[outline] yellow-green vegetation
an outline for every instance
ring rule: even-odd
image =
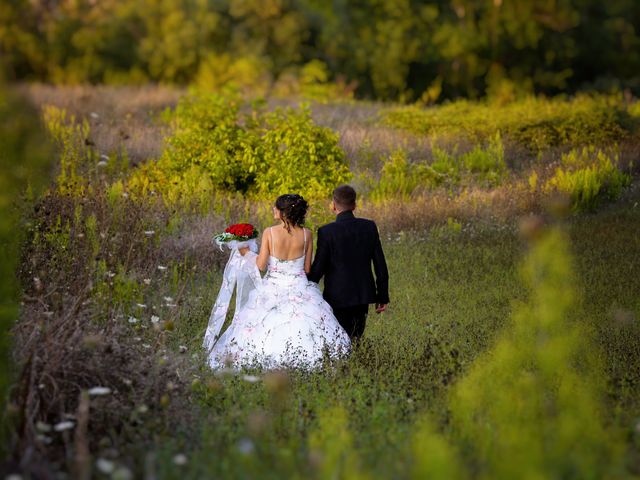
[[[381,113],[381,120],[384,124],[406,130],[416,134],[452,138],[467,138],[475,143],[498,133],[508,140],[522,145],[536,152],[560,145],[585,145],[589,144],[604,145],[623,140],[637,128],[637,121],[632,120],[630,109],[636,107],[625,102],[621,96],[606,96],[580,95],[573,99],[551,99],[531,97],[501,105],[485,102],[480,103],[461,100],[431,108],[412,106],[387,109]]]
[[[220,0],[213,2],[198,0],[166,1],[146,0],[80,0],[69,2],[40,2],[13,0],[0,9],[2,69],[12,79],[74,84],[87,83],[193,83],[215,91],[230,85],[262,95],[268,92],[319,96],[334,95],[322,80],[326,74],[337,89],[376,99],[429,102],[463,97],[478,98],[487,94],[500,101],[508,101],[530,92],[554,94],[564,91],[576,92],[588,85],[608,92],[611,88],[638,88],[640,34],[636,29],[640,7],[633,1],[568,0],[561,2],[532,0],[480,2],[472,0],[413,2],[409,0],[378,0],[374,2],[344,2],[338,5],[316,0]],[[317,59],[325,59],[326,63],[318,70]]]
[[[172,202],[187,202],[191,199],[211,197],[217,192],[240,193],[256,198],[268,198],[284,193],[295,191],[311,199],[326,198],[335,186],[351,178],[343,150],[338,145],[338,136],[330,129],[316,125],[311,118],[309,108],[265,110],[258,101],[246,106],[239,98],[214,95],[189,96],[180,102],[172,119],[174,132],[167,140],[167,147],[162,157],[156,162],[150,162],[134,172],[127,185],[134,194],[147,195],[152,192],[162,195]]]
[[[531,236],[538,237],[523,267],[524,278],[531,290],[531,301],[517,307],[512,321],[493,347],[479,358],[453,391],[452,408],[455,432],[472,458],[477,459],[476,468],[480,478],[550,477],[575,478],[600,478],[619,475],[623,472],[622,455],[622,436],[608,425],[603,411],[604,387],[598,348],[591,344],[588,326],[579,323],[575,315],[577,302],[572,262],[566,237],[559,231],[544,232],[532,231]]]
[[[405,200],[441,186],[453,187],[463,183],[467,185],[477,184],[484,187],[496,186],[501,183],[507,172],[507,168],[504,158],[504,149],[499,133],[490,138],[486,147],[477,145],[471,150],[463,154],[450,153],[434,144],[431,148],[432,162],[420,161],[410,162],[407,158],[407,152],[401,149],[394,152],[384,161],[380,173],[380,178],[371,191],[370,198],[375,201],[387,199],[400,198]]]
[[[577,211],[593,210],[605,200],[616,200],[621,194],[624,188],[630,184],[631,176],[620,169],[618,153],[614,150],[605,151],[592,146],[579,149],[573,149],[568,153],[562,155],[561,164],[556,170],[554,175],[545,183],[545,190],[561,192],[570,196],[573,209]]]

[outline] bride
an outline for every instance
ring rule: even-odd
[[[334,357],[347,352],[350,347],[349,337],[334,316],[331,308],[324,300],[317,284],[307,280],[306,274],[310,269],[313,249],[311,232],[304,225],[308,204],[301,195],[289,194],[278,197],[273,208],[274,217],[279,223],[263,231],[259,255],[244,247],[232,252],[230,263],[235,260],[239,267],[236,311],[230,326],[216,341],[219,328],[211,328],[217,302],[203,343],[208,353],[208,363],[213,369],[229,365],[238,368],[244,366],[259,366],[269,368],[282,366],[313,367],[319,365],[325,355]],[[263,279],[256,270],[267,271]],[[250,284],[249,292],[240,285]],[[241,281],[242,274],[251,281]]]

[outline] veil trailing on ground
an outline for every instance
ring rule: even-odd
[[[205,335],[203,345],[207,352],[211,351],[219,336],[225,321],[227,312],[229,308],[234,289],[237,289],[236,296],[235,313],[239,312],[248,301],[250,292],[259,286],[262,281],[256,262],[258,248],[255,239],[244,242],[228,242],[231,254],[224,271],[222,283],[219,293],[211,313]],[[238,249],[249,246],[250,250],[243,257]]]

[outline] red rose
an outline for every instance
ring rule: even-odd
[[[254,227],[250,224],[235,224],[228,227],[224,232],[240,237],[252,237],[254,234]]]

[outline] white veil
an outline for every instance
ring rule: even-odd
[[[203,346],[209,353],[218,339],[225,321],[234,289],[237,287],[234,317],[246,304],[252,290],[259,287],[262,281],[256,262],[258,248],[256,240],[254,239],[244,242],[232,241],[224,244],[232,251],[224,271],[222,283],[219,293],[211,313],[205,334]],[[243,256],[238,249],[247,247],[251,250]]]

